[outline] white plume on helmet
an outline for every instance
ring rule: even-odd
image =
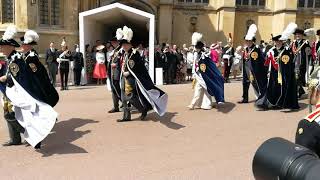
[[[22,43],[27,44],[28,44],[32,42],[38,42],[39,40],[39,35],[37,34],[38,33],[32,30],[27,30],[24,36],[24,42]]]
[[[201,40],[203,36],[201,33],[195,32],[194,32],[192,36],[192,45],[196,45],[200,40],[201,42]]]
[[[284,41],[288,39],[289,39],[289,38],[295,31],[298,27],[296,23],[291,22],[291,24],[290,22],[284,31],[283,31],[280,38],[279,39],[279,40]]]
[[[116,36],[117,40],[121,40],[123,36],[123,32],[121,28],[118,28],[116,32]]]
[[[127,40],[129,43],[131,41],[133,37],[133,33],[132,29],[131,29],[126,26],[124,26],[122,31],[123,35],[122,39],[125,40]]]
[[[256,35],[257,30],[257,26],[255,24],[251,24],[245,37],[245,40],[253,40],[253,39]]]
[[[307,28],[304,32],[306,36],[311,36],[315,35],[315,29],[313,28],[309,28],[308,30]]]
[[[66,41],[64,37],[61,44],[62,47],[66,46]]]
[[[15,35],[17,34],[17,30],[15,26],[13,25],[9,25],[11,26],[8,26],[3,36],[2,37],[3,40],[7,40],[14,39]]]

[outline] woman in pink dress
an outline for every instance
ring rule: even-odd
[[[93,74],[93,78],[97,79],[97,85],[103,84],[103,81],[106,77],[107,79],[106,64],[105,66],[106,59],[105,52],[104,54],[103,50],[105,47],[104,45],[100,45],[95,49],[97,49],[96,56],[96,62]]]

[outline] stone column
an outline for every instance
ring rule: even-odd
[[[159,33],[159,43],[172,43],[172,24],[173,18],[172,20],[173,8],[173,0],[160,0],[159,15],[159,25],[158,29]]]
[[[222,41],[224,45],[227,41],[229,36],[229,33],[231,33],[233,37],[235,28],[234,23],[235,25],[235,10],[230,8],[226,8],[226,9],[219,11],[218,16],[217,18],[221,20],[219,20],[218,28],[218,32],[224,35],[225,36],[219,36],[217,40]]]
[[[216,8],[219,10],[217,15],[218,29],[217,28],[218,33],[222,35],[223,36],[219,36],[217,40],[223,42],[224,45],[227,41],[230,33],[231,33],[233,37],[235,29],[234,23],[235,25],[235,1],[233,0],[219,0],[221,1],[217,1]]]
[[[277,22],[278,23],[273,23],[272,32],[275,35],[281,34],[286,27],[290,22],[296,22],[296,16],[297,4],[297,0],[287,0],[283,1],[275,2],[274,7],[274,11],[275,13],[273,17],[273,22]]]
[[[33,14],[33,16],[29,13],[32,12],[34,13],[36,11],[29,11],[30,7],[31,7],[31,3],[28,1],[14,1],[15,3],[14,8],[15,6],[14,12],[15,10],[15,17],[14,22],[18,29],[20,29],[24,30],[28,28],[28,21],[33,19],[36,18]]]

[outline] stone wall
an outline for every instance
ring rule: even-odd
[[[251,8],[247,9],[237,8],[235,5],[235,0],[210,0],[208,6],[185,5],[176,3],[178,1],[168,0],[139,0],[139,5],[144,4],[151,7],[156,10],[156,30],[158,42],[173,43],[179,45],[186,44],[190,45],[192,32],[197,31],[203,33],[205,41],[208,45],[217,41],[221,41],[226,44],[229,32],[233,34],[235,46],[243,43],[243,38],[247,30],[247,21],[252,20],[257,24],[258,28],[257,40],[269,40],[272,34],[280,34],[289,22],[296,22],[302,29],[305,25],[305,23],[309,23],[311,27],[320,27],[320,17],[316,10],[305,10],[297,9],[297,0],[267,0],[265,9],[257,9]],[[62,3],[61,26],[43,26],[39,25],[38,0],[36,4],[31,4],[30,1],[15,1],[15,23],[21,36],[28,29],[35,29],[40,35],[40,40],[39,44],[36,48],[40,53],[45,51],[51,41],[57,42],[56,44],[59,48],[62,38],[66,36],[68,45],[72,48],[74,44],[79,42],[78,35],[78,12],[84,11],[98,7],[98,0],[61,0]],[[138,3],[134,0],[125,0],[121,1],[109,0],[104,0],[104,2],[122,2],[130,4]],[[8,24],[0,24],[0,34],[2,34]]]

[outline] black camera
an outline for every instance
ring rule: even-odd
[[[289,141],[282,138],[271,138],[263,143],[258,149],[254,157],[252,167],[253,173],[256,180],[320,180],[320,161],[318,157],[315,153],[308,149],[302,146],[293,143]]]

